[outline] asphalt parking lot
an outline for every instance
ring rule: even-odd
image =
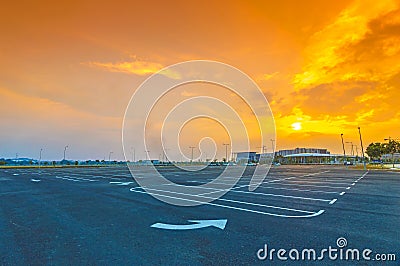
[[[397,266],[400,259],[400,172],[372,170],[368,171],[352,170],[341,167],[317,166],[280,166],[273,168],[260,187],[253,191],[248,190],[251,173],[246,173],[232,190],[219,199],[203,205],[194,207],[178,207],[159,201],[147,193],[133,180],[127,167],[31,169],[0,169],[0,264],[5,265],[111,265],[255,265],[286,264],[353,265],[355,261],[338,258],[332,259],[325,257],[318,261],[299,261],[289,258],[285,262],[277,257],[276,251],[280,249],[291,250],[314,249],[318,252],[330,246],[337,249],[370,249],[369,261],[361,258],[359,263],[363,265],[378,265],[377,255],[395,254],[396,260],[385,264]],[[215,167],[199,172],[190,172],[182,174],[172,167],[159,170],[172,181],[181,185],[199,185],[209,182],[219,174],[222,169]],[[152,193],[168,197],[182,197],[167,186],[152,187]],[[193,200],[210,197],[215,191],[205,190],[199,192]],[[268,253],[275,248],[275,255],[263,259],[264,252],[258,252],[267,245]],[[338,239],[346,240],[346,245],[338,247]],[[218,220],[215,224],[205,221]]]

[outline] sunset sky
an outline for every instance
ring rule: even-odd
[[[220,61],[238,68],[250,76],[259,86],[268,100],[275,118],[277,149],[304,147],[328,148],[332,153],[342,153],[340,133],[344,133],[345,140],[359,145],[357,126],[361,126],[365,145],[389,137],[400,138],[400,1],[338,1],[108,1],[11,1],[2,4],[0,19],[1,36],[0,49],[0,158],[17,156],[37,158],[42,147],[44,160],[62,159],[64,146],[68,145],[68,159],[108,159],[109,152],[113,151],[112,159],[122,159],[121,128],[125,109],[133,92],[149,76],[166,66],[188,60],[202,59]],[[137,160],[144,156],[144,151],[137,151]],[[225,150],[221,143],[218,158]]]

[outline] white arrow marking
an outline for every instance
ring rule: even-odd
[[[113,181],[108,183],[113,184],[115,184],[121,186],[126,186],[131,184],[135,182],[125,182]]]
[[[122,186],[126,186],[131,184],[135,182],[122,182],[119,184],[116,185]]]
[[[218,220],[189,220],[187,221],[195,224],[183,225],[166,224],[162,223],[156,223],[150,226],[153,228],[165,229],[170,230],[186,230],[203,228],[208,227],[216,227],[222,230],[226,227],[227,219],[222,219]]]

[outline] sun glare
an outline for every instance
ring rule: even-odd
[[[300,122],[296,122],[291,125],[293,130],[296,130],[297,131],[302,129],[301,123]]]

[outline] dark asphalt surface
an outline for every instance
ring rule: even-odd
[[[143,193],[133,192],[129,189],[138,186],[131,177],[127,167],[94,168],[42,169],[39,175],[39,169],[0,169],[0,265],[255,265],[288,264],[278,260],[276,255],[273,260],[258,260],[256,253],[267,244],[269,249],[314,249],[319,251],[330,246],[337,248],[336,241],[340,236],[347,239],[347,248],[369,249],[373,251],[371,257],[377,253],[395,253],[397,262],[385,262],[385,265],[400,265],[400,172],[382,171],[370,171],[362,178],[364,171],[346,169],[342,167],[314,166],[280,166],[272,168],[265,184],[256,190],[257,194],[251,194],[246,187],[238,188],[213,203],[235,208],[205,205],[194,207],[180,207],[169,205]],[[201,220],[206,219],[228,219],[224,230],[213,227],[191,230],[164,230],[150,227],[153,223],[189,224],[188,220]],[[214,168],[202,172],[180,175],[173,169],[163,169],[164,174],[172,180],[181,184],[200,184],[217,175],[220,169]],[[295,265],[354,265],[357,261],[331,260],[327,258],[321,261],[288,261]],[[278,217],[273,215],[293,216],[316,213],[321,210],[325,211],[321,215],[305,218]],[[358,261],[358,265],[381,265],[376,261]],[[249,179],[244,177],[240,184],[248,184]],[[250,212],[256,210],[267,214]],[[33,183],[32,178],[41,181]],[[135,191],[143,191],[137,187]]]

